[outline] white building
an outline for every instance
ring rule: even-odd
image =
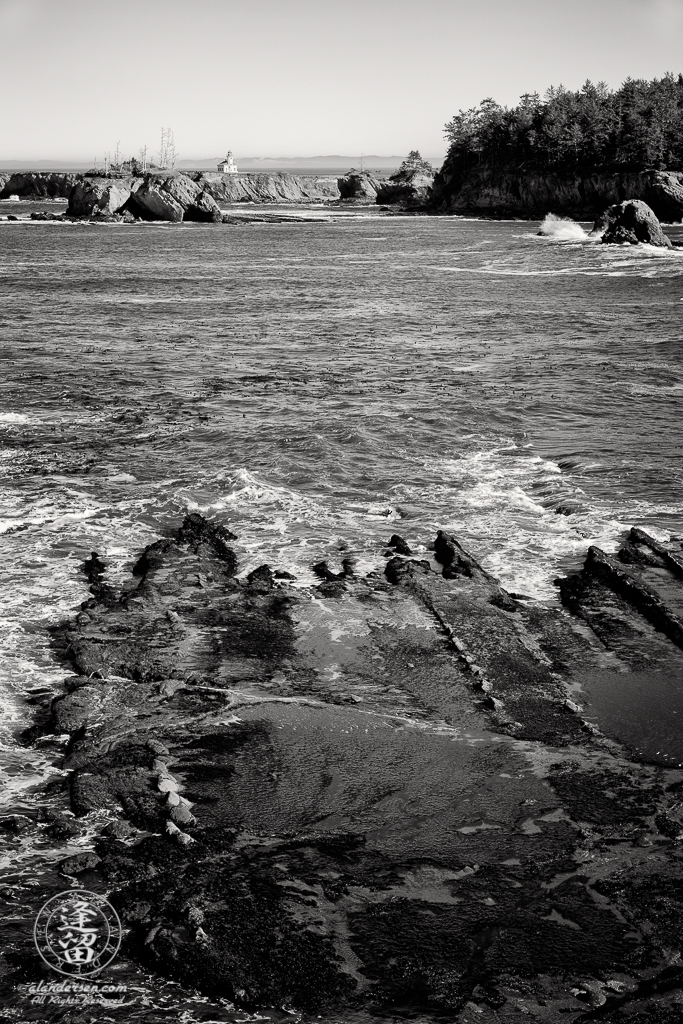
[[[226,158],[218,164],[218,172],[225,174],[237,174],[238,170],[233,160],[232,151],[228,151]]]

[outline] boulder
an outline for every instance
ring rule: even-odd
[[[142,184],[142,179],[136,178],[111,180],[104,178],[87,178],[76,183],[69,196],[69,203],[66,216],[85,217],[109,216],[121,211],[133,192]]]
[[[636,244],[643,243],[661,247],[672,248],[671,240],[665,235],[657,218],[651,208],[641,200],[628,200],[610,207],[596,222],[593,230],[597,233],[602,232],[602,242],[609,244]]]
[[[337,182],[341,199],[359,202],[376,202],[378,190],[381,182],[367,172],[351,170],[344,176],[339,178]]]
[[[185,219],[194,221],[218,223],[222,222],[222,212],[215,200],[208,191],[204,190],[196,198],[194,202],[186,210],[185,215]]]
[[[162,220],[174,222],[182,222],[185,211],[183,205],[159,184],[153,178],[145,182],[135,193],[131,195],[126,205],[128,210],[146,220]]]

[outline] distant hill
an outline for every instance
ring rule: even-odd
[[[315,173],[340,174],[348,171],[351,167],[360,168],[362,163],[363,169],[371,171],[375,170],[394,171],[399,167],[405,156],[397,155],[384,156],[373,154],[342,155],[338,154],[307,157],[243,157],[237,154],[234,159],[240,171],[271,173],[280,171],[296,174],[310,174]],[[180,169],[213,170],[223,157],[218,156],[210,159],[180,160],[177,165]],[[437,166],[441,164],[443,156],[428,158]]]
[[[240,171],[256,173],[272,173],[280,171],[295,174],[341,174],[353,167],[360,169],[361,161],[364,170],[393,172],[401,165],[404,155],[351,155],[325,155],[309,157],[242,157],[238,155],[234,158]],[[0,160],[0,171],[38,171],[83,172],[93,167],[93,161],[43,159],[39,160]],[[216,170],[217,165],[225,154],[209,158],[182,159],[177,162],[176,170]],[[427,158],[435,166],[439,166],[443,159],[443,155]]]

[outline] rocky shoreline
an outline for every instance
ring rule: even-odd
[[[219,204],[293,205],[320,204],[378,204],[403,209],[420,209],[425,206],[433,176],[412,170],[383,179],[361,171],[351,171],[345,176],[298,176],[281,173],[265,174],[202,174],[156,173],[138,177],[45,173],[0,174],[0,198],[68,199],[66,214],[38,214],[33,219],[113,221],[168,221],[231,222],[231,214],[223,214]]]
[[[465,172],[450,167],[448,160],[437,174],[423,166],[405,166],[389,178],[381,178],[364,171],[352,170],[340,177],[328,175],[250,174],[156,173],[138,177],[45,173],[0,174],[0,200],[15,195],[21,198],[68,200],[66,214],[39,213],[33,219],[56,220],[90,220],[95,222],[188,221],[233,223],[234,214],[221,212],[221,205],[253,204],[257,206],[321,204],[332,208],[345,205],[374,206],[395,214],[444,214],[499,219],[542,219],[548,212],[581,220],[595,220],[609,207],[636,200],[646,203],[661,222],[672,223],[683,220],[683,172],[665,171],[541,173],[519,169],[509,170],[476,166]]]
[[[193,513],[173,535],[146,547],[121,591],[107,585],[105,563],[95,553],[84,565],[93,593],[75,619],[54,631],[55,656],[73,671],[26,741],[51,733],[68,737],[63,785],[77,819],[107,807],[111,821],[92,852],[67,859],[61,871],[83,884],[108,891],[128,930],[126,955],[150,969],[248,1010],[290,1006],[322,1020],[406,1019],[508,1022],[527,1014],[539,1021],[678,1022],[683,1004],[680,946],[683,920],[683,770],[645,761],[584,715],[576,685],[589,673],[683,670],[683,557],[635,529],[615,558],[591,547],[582,572],[558,582],[563,605],[548,607],[507,592],[450,534],[438,533],[430,559],[414,559],[404,538],[391,537],[384,571],[359,576],[350,557],[339,568],[318,564],[319,587],[300,590],[290,575],[264,565],[240,579],[230,531]],[[22,979],[37,969],[29,955],[18,968]]]
[[[626,200],[641,200],[650,206],[659,220],[671,223],[683,220],[683,172],[650,170],[636,171],[603,170],[542,172],[522,167],[512,168],[474,165],[466,170],[452,165],[447,159],[434,181],[430,208],[435,212],[506,219],[541,219],[549,212],[579,220],[594,221],[607,207],[619,204]]]

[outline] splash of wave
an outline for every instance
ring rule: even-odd
[[[558,217],[556,214],[548,213],[541,224],[538,234],[543,236],[552,238],[559,241],[582,241],[588,239],[588,234],[581,226],[570,218]]]

